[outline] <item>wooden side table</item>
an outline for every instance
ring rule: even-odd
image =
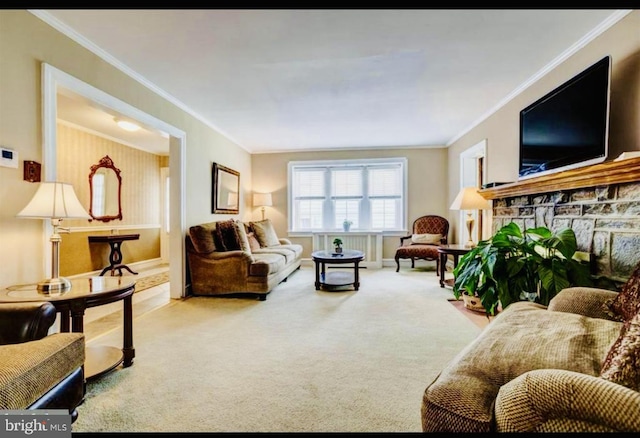
[[[122,263],[122,258],[123,260],[121,249],[122,242],[128,240],[138,240],[140,235],[138,234],[125,234],[121,235],[94,235],[88,236],[89,243],[96,242],[101,242],[108,243],[110,246],[109,266],[105,267],[100,274],[101,277],[108,271],[110,271],[112,277],[117,269],[120,276],[122,276],[122,269],[126,269],[133,274],[137,274],[137,272],[132,271],[128,266]]]
[[[444,289],[445,284],[449,286],[454,286],[450,279],[445,281],[446,263],[449,255],[453,255],[454,264],[454,268],[457,266],[460,256],[465,254],[469,252],[472,248],[464,245],[454,244],[448,245],[442,245],[438,247],[438,251],[440,259],[439,263],[440,265],[440,287]]]
[[[84,332],[84,315],[87,308],[99,306],[118,301],[123,301],[123,344],[122,348],[110,346],[86,346],[84,372],[86,380],[94,379],[112,370],[122,363],[124,368],[132,365],[135,354],[133,343],[133,325],[132,296],[135,290],[135,281],[130,277],[92,277],[71,279],[71,288],[67,291],[60,293],[43,294],[37,291],[35,284],[14,286],[0,291],[0,302],[15,302],[48,301],[52,303],[60,314],[60,332]]]

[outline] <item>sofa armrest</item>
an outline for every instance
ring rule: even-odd
[[[49,302],[26,302],[22,303],[4,303],[0,304],[0,344],[14,344],[41,339],[47,335],[49,329],[55,321],[57,312],[55,306]]]
[[[615,298],[618,294],[617,292],[604,289],[588,287],[571,287],[564,289],[551,299],[547,310],[573,313],[595,318],[613,320],[617,320],[608,313],[604,305],[607,300]]]
[[[280,238],[278,239],[280,243],[280,244],[285,245],[291,245],[292,243],[292,241],[286,238]]]
[[[640,432],[640,393],[618,384],[596,377],[572,371],[553,369],[539,369],[524,373],[501,387],[497,396],[494,411],[497,432],[554,432],[571,430],[577,432]]]

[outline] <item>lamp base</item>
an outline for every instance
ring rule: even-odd
[[[59,277],[57,278],[53,278],[41,281],[37,285],[37,289],[38,293],[47,295],[50,294],[55,294],[65,292],[71,288],[71,284],[69,280],[63,277]]]

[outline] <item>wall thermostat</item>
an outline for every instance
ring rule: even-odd
[[[18,153],[15,151],[4,147],[0,147],[0,166],[18,168]]]

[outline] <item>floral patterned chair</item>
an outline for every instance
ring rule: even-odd
[[[395,259],[397,267],[395,272],[399,272],[400,264],[400,259],[411,259],[411,268],[415,268],[415,260],[419,260],[436,261],[436,274],[440,273],[438,246],[448,243],[448,237],[449,223],[447,219],[436,215],[428,215],[417,218],[413,223],[412,233],[406,236],[400,237],[400,245],[397,249],[395,255]]]

